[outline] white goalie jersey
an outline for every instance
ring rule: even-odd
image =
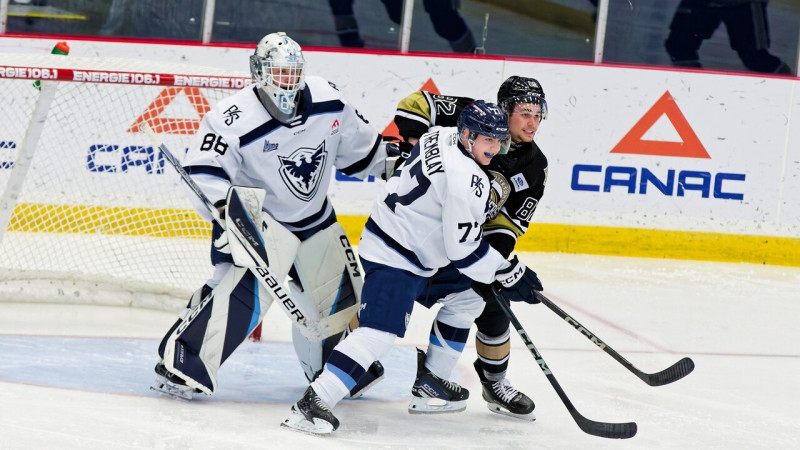
[[[490,192],[489,179],[475,161],[458,143],[457,128],[441,128],[423,135],[402,168],[386,182],[387,195],[377,200],[361,238],[358,254],[370,261],[403,269],[421,276],[431,276],[440,268],[452,264],[463,273],[474,280],[485,283],[493,282],[496,271],[508,265],[506,260],[483,240],[481,227],[485,220]]]
[[[342,98],[338,90],[322,78],[309,76],[302,92],[301,108],[292,123],[284,124],[271,117],[258,98],[254,87],[248,87],[220,102],[203,118],[194,143],[182,160],[184,168],[213,204],[224,200],[231,185],[261,188],[267,190],[263,208],[274,218],[291,231],[311,228],[327,218],[333,209],[327,196],[334,166],[347,175],[363,178],[369,175],[383,175],[386,152],[380,135],[354,108]],[[190,195],[196,210],[210,221],[209,213],[194,195]]]

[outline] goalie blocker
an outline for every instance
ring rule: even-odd
[[[316,232],[308,239],[302,242],[262,210],[264,191],[256,188],[232,187],[227,196],[225,222],[234,263],[217,286],[209,291],[207,286],[194,294],[190,303],[158,347],[167,371],[182,378],[187,387],[212,395],[217,388],[217,372],[220,366],[260,322],[274,300],[293,323],[293,342],[303,370],[310,381],[319,372],[330,351],[346,334],[350,321],[357,314],[363,280],[353,250],[341,225],[335,222]],[[350,394],[356,397],[383,376],[382,366],[377,361]],[[288,289],[283,282],[288,274],[292,277]],[[164,384],[156,382],[154,389],[169,393],[157,387]]]

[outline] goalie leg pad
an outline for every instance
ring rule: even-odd
[[[362,273],[351,245],[341,225],[337,222],[320,231],[301,243],[298,249],[295,267],[303,290],[313,303],[315,309],[321,318],[327,325],[329,336],[343,332],[358,309],[363,283]]]
[[[189,387],[198,389],[209,395],[213,394],[217,385],[217,372],[220,366],[247,337],[257,325],[272,303],[272,298],[263,286],[247,268],[232,266],[219,285],[194,308],[186,319],[167,339],[164,351],[164,364],[167,371],[183,379]]]
[[[315,317],[318,322],[317,328],[319,335],[316,339],[306,333],[293,332],[293,341],[301,365],[308,379],[313,380],[322,368],[323,362],[327,360],[334,348],[347,333],[348,326],[357,313],[363,281],[362,274],[351,245],[341,225],[336,222],[316,233],[299,245],[295,267],[300,284],[291,282],[292,294],[306,315]],[[382,377],[382,365],[374,370]]]

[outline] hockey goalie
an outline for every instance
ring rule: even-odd
[[[338,221],[327,193],[334,166],[345,174],[361,178],[386,175],[388,145],[376,130],[342,96],[334,85],[318,77],[306,76],[301,46],[283,33],[273,33],[262,38],[249,60],[254,84],[221,101],[203,117],[194,144],[180,162],[184,171],[214,208],[209,208],[196,192],[189,193],[197,210],[206,219],[213,220],[211,259],[215,269],[210,279],[195,292],[159,345],[154,390],[189,400],[198,391],[211,396],[217,389],[217,369],[249,335],[274,303],[293,321],[293,344],[308,381],[315,379],[330,351],[344,336],[359,307],[362,278],[351,244]],[[383,367],[376,361],[350,394],[356,397],[383,376]]]

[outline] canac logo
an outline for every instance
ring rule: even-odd
[[[332,125],[330,133],[331,136],[335,135],[339,133],[339,127],[340,125],[338,119],[335,119]]]
[[[610,152],[617,153],[698,158],[710,158],[708,153],[674,100],[667,90],[662,96],[642,117]],[[643,139],[646,133],[651,130],[662,117],[668,120],[681,139],[679,142],[671,141]]]
[[[680,169],[666,168],[663,160],[654,165],[651,158],[642,161],[652,167],[608,166],[585,164],[574,164],[572,174],[571,187],[573,191],[609,192],[627,191],[628,194],[640,194],[647,195],[657,191],[665,196],[686,197],[688,191],[695,191],[703,198],[738,200],[744,200],[744,193],[738,191],[735,182],[745,182],[746,174],[722,172],[715,173],[703,170]],[[609,153],[700,159],[711,159],[711,157],[681,111],[671,94],[667,90]],[[658,125],[666,125],[662,118],[669,122],[679,137],[680,141],[648,139],[644,138]]]

